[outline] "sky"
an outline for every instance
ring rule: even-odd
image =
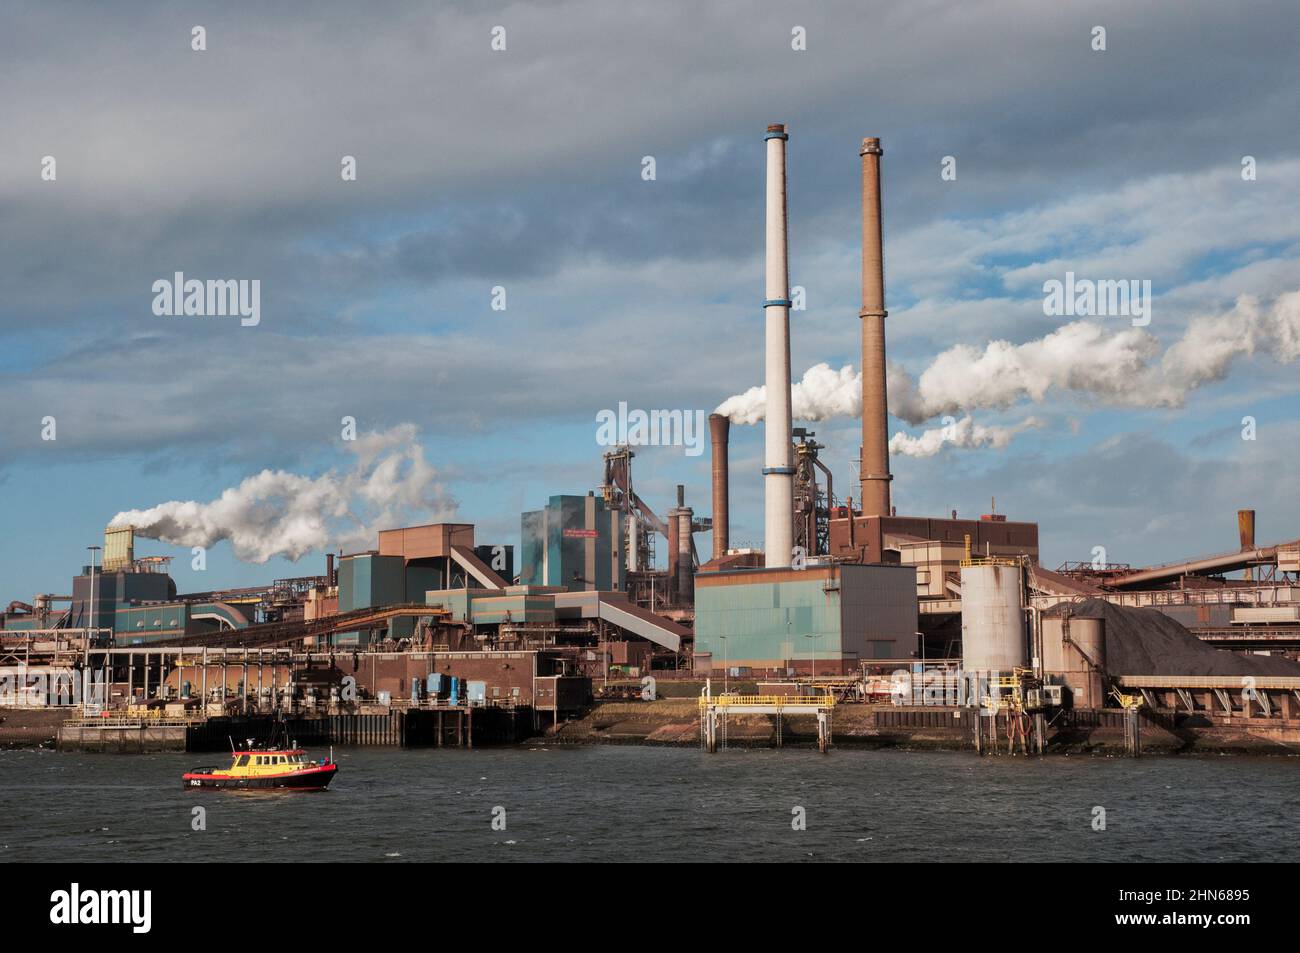
[[[763,130],[787,123],[791,282],[807,294],[790,321],[794,378],[820,363],[852,375],[859,350],[860,138],[882,139],[887,326],[895,446],[925,449],[892,456],[894,502],[901,514],[999,513],[1039,523],[1043,564],[1095,557],[1137,565],[1235,549],[1235,510],[1256,508],[1260,543],[1300,537],[1300,506],[1291,483],[1300,437],[1300,150],[1294,125],[1300,81],[1292,3],[748,2],[572,3],[8,3],[0,17],[0,473],[0,601],[64,591],[111,519],[132,512],[177,542],[138,540],[137,554],[170,555],[181,591],[199,591],[322,572],[326,548],[366,549],[378,528],[447,518],[476,523],[480,543],[518,543],[519,512],[602,482],[597,415],[618,407],[708,412],[762,382]],[[155,282],[174,276],[260,282],[260,318],[155,314]],[[1045,281],[1081,278],[1150,282],[1150,318],[1045,315]],[[699,515],[708,514],[709,456],[662,445],[637,449],[637,492],[662,512],[679,482]],[[732,427],[732,545],[762,545],[761,423]],[[860,424],[844,411],[812,422],[841,494],[853,484]],[[194,570],[191,543],[205,543],[206,568]]]

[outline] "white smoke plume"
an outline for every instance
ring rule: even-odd
[[[792,385],[792,412],[794,419],[818,421],[841,416],[860,416],[860,375],[848,364],[837,372],[825,363],[819,363],[808,369],[802,380]],[[759,385],[724,401],[715,412],[729,417],[733,423],[752,425],[764,420],[766,393],[765,386]]]
[[[1265,352],[1281,363],[1293,363],[1300,355],[1300,290],[1280,295],[1266,308],[1254,296],[1242,296],[1227,313],[1192,318],[1180,339],[1162,351],[1160,342],[1145,330],[1130,327],[1116,331],[1096,321],[1078,321],[1062,326],[1042,338],[1017,345],[1003,340],[989,342],[982,350],[962,343],[941,352],[915,380],[896,364],[888,367],[887,388],[890,413],[914,425],[938,416],[987,409],[1005,409],[1023,401],[1042,402],[1050,392],[1066,392],[1112,405],[1148,408],[1181,406],[1192,391],[1226,377],[1235,359]],[[848,365],[836,372],[823,362],[809,369],[802,382],[793,385],[794,417],[811,420],[860,415],[860,376]],[[764,418],[765,389],[760,385],[725,401],[717,409],[738,424],[755,424]]]
[[[945,446],[967,449],[987,448],[1003,449],[1019,434],[1027,430],[1042,427],[1044,422],[1034,417],[1030,417],[1013,426],[985,425],[976,424],[969,415],[938,428],[928,429],[915,438],[901,431],[894,434],[889,443],[889,452],[894,455],[917,457],[932,457]]]
[[[356,459],[348,470],[309,477],[278,470],[265,470],[247,478],[209,502],[171,501],[147,509],[118,512],[109,525],[133,525],[137,535],[184,547],[209,546],[228,539],[238,560],[261,564],[278,555],[295,560],[311,552],[372,546],[378,530],[397,524],[405,516],[418,512],[438,521],[454,515],[455,505],[435,478],[436,470],[426,461],[413,424],[403,424],[386,431],[363,434],[344,444]]]

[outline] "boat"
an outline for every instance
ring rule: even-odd
[[[232,751],[232,764],[227,770],[214,766],[198,767],[183,775],[183,786],[187,788],[203,788],[249,790],[277,789],[282,790],[324,790],[339,770],[332,757],[322,762],[309,759],[305,751],[300,749],[269,749]]]

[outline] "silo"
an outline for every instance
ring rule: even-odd
[[[1044,662],[1044,672],[1050,678],[1061,679],[1070,690],[1074,708],[1103,708],[1105,703],[1102,671],[1105,666],[1105,633],[1104,620],[1100,618],[1085,618],[1062,616],[1043,616],[1042,623]]]
[[[1015,565],[986,564],[961,567],[963,666],[968,671],[1007,671],[1026,665],[1026,647],[1020,566]]]

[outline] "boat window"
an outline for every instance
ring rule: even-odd
[[[241,755],[237,762],[237,767],[243,767],[247,765],[249,760],[249,755]]]

